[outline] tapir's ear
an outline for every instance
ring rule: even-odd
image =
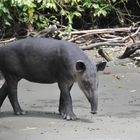
[[[81,60],[80,60],[76,62],[76,68],[77,72],[82,72],[86,70],[86,66],[84,62]]]
[[[97,64],[96,63],[97,71],[103,71],[105,68],[107,62],[101,62]]]

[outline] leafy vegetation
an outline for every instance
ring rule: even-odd
[[[120,24],[123,22],[127,21],[132,22],[130,17],[132,16],[129,10],[129,5],[127,9],[127,3],[129,3],[129,0],[0,0],[0,29],[3,30],[7,30],[12,27],[14,31],[15,30],[17,25],[26,25],[29,30],[35,29],[39,30],[47,27],[51,24],[61,25],[65,25],[67,31],[71,31],[73,27],[75,24],[79,25],[78,21],[82,25],[83,24],[88,25],[92,27],[96,25],[97,27],[98,25],[98,20],[110,16],[112,19],[112,13],[114,13],[114,17]],[[135,3],[139,6],[140,6],[139,1],[135,0],[132,2]]]

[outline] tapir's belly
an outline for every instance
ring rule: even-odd
[[[23,73],[24,74],[19,75],[19,73],[16,74],[20,76],[19,77],[27,80],[32,82],[43,83],[54,83],[58,81],[58,76],[53,74],[54,73],[48,72],[46,69],[46,72],[42,71],[41,70],[37,72],[38,71],[31,70],[33,71],[29,71],[27,72],[23,70],[22,74]]]
[[[58,72],[57,67],[52,67],[52,62],[45,62],[41,61],[41,62],[34,60],[34,59],[26,61],[21,60],[18,58],[13,61],[12,59],[10,60],[5,61],[3,65],[0,66],[3,73],[11,75],[15,75],[16,76],[20,79],[23,79],[21,78],[28,80],[32,82],[45,83],[54,83],[58,81],[59,75],[59,70]]]
[[[56,83],[58,80],[56,78],[52,78],[51,76],[51,78],[44,75],[44,77],[40,76],[41,77],[37,76],[31,75],[33,76],[29,75],[31,76],[23,76],[22,78],[32,82],[41,83],[51,83],[49,84],[54,83]]]

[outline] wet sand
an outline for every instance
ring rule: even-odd
[[[7,98],[4,103],[1,109],[0,120],[0,140],[61,140],[126,140],[140,140],[140,71],[138,68],[126,66],[116,66],[112,65],[107,67],[105,71],[99,73],[99,78],[100,82],[99,89],[99,101],[98,114],[94,115],[90,114],[90,106],[86,98],[77,85],[76,83],[72,89],[71,95],[72,93],[74,111],[78,118],[78,120],[74,121],[67,121],[61,118],[58,112],[59,90],[56,84],[50,85],[33,83],[23,80],[19,83],[18,93],[19,99],[22,109],[28,111],[27,115],[21,116],[17,116],[13,115],[12,108]]]

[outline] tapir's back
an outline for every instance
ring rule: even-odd
[[[31,53],[35,52],[40,53],[46,53],[46,55],[49,55],[51,52],[51,56],[53,52],[54,53],[56,54],[59,53],[58,55],[62,55],[61,53],[72,53],[72,54],[77,56],[79,54],[81,58],[81,54],[83,54],[82,50],[78,47],[77,46],[76,44],[66,41],[62,40],[60,40],[44,38],[31,38],[27,39],[22,39],[9,44],[4,47],[8,48],[9,50],[13,50],[17,53],[24,54],[25,52],[25,54],[30,52]]]
[[[81,49],[75,44],[71,42],[60,40],[51,39],[43,38],[31,38],[29,39],[25,39],[19,40],[15,42],[8,45],[8,49],[15,52],[21,59],[28,59],[29,62],[30,58],[37,62],[38,60],[42,61],[45,59],[49,60],[50,61],[54,60],[56,61],[61,60],[62,63],[62,60],[67,61],[66,63],[73,63],[80,59],[81,60],[85,61],[89,61],[88,57],[87,57]]]

